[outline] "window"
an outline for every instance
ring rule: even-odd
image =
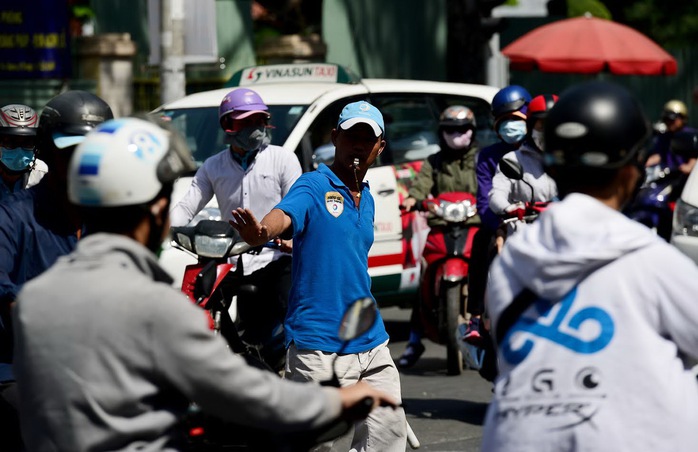
[[[184,136],[194,158],[199,166],[209,157],[225,149],[227,145],[224,140],[224,132],[220,126],[217,107],[207,107],[203,108],[187,108],[161,111],[161,116],[168,119],[176,130]],[[283,105],[273,105],[269,107],[272,129],[270,129],[271,143],[277,145],[282,145],[299,119],[306,110],[308,106]]]

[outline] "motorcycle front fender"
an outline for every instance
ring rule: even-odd
[[[234,264],[226,263],[218,263],[211,261],[205,264],[199,263],[186,266],[182,286],[182,291],[194,302],[205,308],[208,301],[211,296],[234,266]]]
[[[441,279],[451,282],[458,282],[466,278],[468,274],[468,263],[462,259],[456,258],[448,259],[441,264],[441,272],[442,274]]]

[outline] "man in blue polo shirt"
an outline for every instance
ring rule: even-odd
[[[240,208],[232,212],[234,220],[230,222],[240,233],[243,239],[254,247],[279,236],[294,237],[292,283],[286,320],[287,361],[286,377],[298,381],[322,381],[330,378],[335,366],[342,386],[362,380],[388,393],[397,400],[401,400],[399,375],[387,346],[389,338],[380,315],[370,331],[345,345],[336,337],[342,315],[354,300],[371,295],[368,271],[368,253],[374,239],[373,228],[375,205],[367,183],[362,181],[368,169],[385,147],[383,118],[379,110],[367,102],[359,101],[345,106],[331,135],[336,149],[334,163],[329,167],[321,163],[317,171],[303,174],[280,203],[259,222],[249,210]],[[356,424],[352,449],[370,451],[404,451],[406,446],[406,421],[403,409],[380,408],[373,411],[365,421]]]

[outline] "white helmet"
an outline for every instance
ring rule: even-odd
[[[133,118],[123,118],[104,122],[86,135],[85,140],[78,145],[72,157],[68,175],[68,195],[71,202],[78,205],[92,207],[115,207],[146,204],[154,200],[164,186],[172,183],[179,177],[196,169],[192,156],[183,139],[176,133],[148,120]]]

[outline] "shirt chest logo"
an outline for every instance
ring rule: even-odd
[[[325,205],[327,210],[330,214],[336,218],[340,216],[343,212],[344,206],[344,197],[338,192],[335,191],[325,192]]]

